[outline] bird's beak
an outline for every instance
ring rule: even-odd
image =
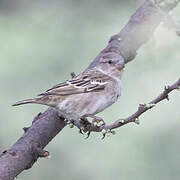
[[[117,69],[120,71],[123,69],[124,69],[125,65],[124,61],[123,63],[120,63],[116,64]]]

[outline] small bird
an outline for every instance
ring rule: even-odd
[[[111,105],[116,102],[121,94],[121,81],[123,70],[125,65],[124,60],[119,54],[113,52],[109,52],[104,54],[99,57],[99,61],[94,64],[90,65],[88,69],[87,69],[82,73],[78,75],[73,74],[71,79],[64,82],[56,85],[45,92],[39,95],[40,97],[25,100],[17,102],[12,106],[16,106],[24,104],[32,103],[41,104],[56,108],[63,117],[68,120],[79,120],[86,119],[89,117],[98,122],[103,121],[102,125],[105,124],[102,118],[96,117],[95,115]]]

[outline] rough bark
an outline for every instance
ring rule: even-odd
[[[0,155],[0,180],[12,180],[19,174],[24,170],[30,168],[36,161],[40,157],[46,157],[50,154],[42,149],[64,128],[66,124],[63,118],[59,117],[55,109],[50,108],[44,112],[45,113],[40,114],[35,118],[31,127],[29,128],[24,128],[25,132],[23,136],[11,147]],[[179,2],[179,0],[173,1],[166,4],[166,0],[160,0],[161,3],[165,2],[162,8],[160,3],[156,3],[156,1],[150,0],[146,0],[130,19],[126,26],[122,29],[120,33],[111,37],[107,47],[103,50],[100,53],[92,62],[88,68],[95,66],[98,62],[100,56],[107,52],[114,52],[120,54],[124,57],[126,63],[134,59],[136,55],[139,48],[152,37],[153,33],[158,26],[163,20],[166,16],[168,12],[174,8]]]
[[[41,113],[36,116],[33,121],[32,126],[28,128],[24,128],[24,134],[12,147],[5,151],[0,155],[0,179],[7,180],[12,180],[19,174],[24,170],[27,169],[31,168],[38,158],[39,157],[45,157],[49,155],[50,154],[42,149],[63,129],[66,125],[66,124],[63,119],[59,117],[57,111],[52,108],[47,109],[42,115]]]

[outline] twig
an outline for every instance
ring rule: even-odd
[[[114,129],[122,126],[128,123],[133,122],[138,123],[137,119],[144,113],[148,110],[153,108],[157,104],[163,100],[167,99],[168,101],[169,99],[169,93],[173,91],[174,90],[179,90],[180,86],[180,78],[179,80],[175,82],[175,83],[170,86],[165,86],[164,91],[158,96],[147,104],[140,104],[137,111],[135,113],[128,117],[117,121],[114,123],[110,125],[105,126],[105,129]]]
[[[120,119],[111,124],[102,126],[100,127],[94,126],[91,122],[91,125],[86,127],[84,127],[85,131],[85,132],[89,131],[94,132],[101,132],[105,135],[107,133],[113,132],[112,130],[120,127],[131,122],[136,122],[134,123],[139,124],[139,120],[138,118],[144,113],[150,109],[152,109],[157,104],[162,101],[166,99],[169,100],[169,93],[173,91],[174,90],[179,90],[180,88],[180,79],[170,86],[165,86],[164,91],[158,96],[147,104],[139,104],[138,110],[133,114],[126,118]],[[80,123],[74,123],[78,128],[82,128],[83,126],[80,125]]]

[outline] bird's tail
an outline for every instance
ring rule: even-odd
[[[13,106],[17,106],[25,104],[33,103],[40,104],[41,102],[40,103],[40,98],[33,98],[35,99],[30,99],[19,101],[12,105]]]

